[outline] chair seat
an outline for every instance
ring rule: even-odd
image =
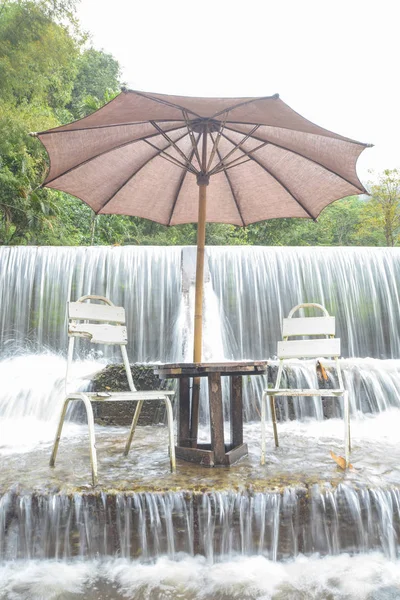
[[[172,396],[176,393],[173,391],[149,391],[145,390],[141,391],[114,392],[110,393],[106,392],[81,392],[81,394],[85,394],[91,401],[101,402],[102,401],[127,401],[150,400],[161,400],[168,396]],[[69,398],[74,398],[80,394],[76,392],[68,395]]]
[[[286,389],[276,389],[266,389],[266,395],[293,396],[322,396],[326,397],[333,396],[340,396],[344,394],[344,389],[325,389],[321,388],[315,389],[292,389],[294,388]]]

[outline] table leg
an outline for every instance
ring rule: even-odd
[[[190,380],[189,378],[181,378],[179,381],[179,404],[177,434],[177,445],[186,447],[190,446],[190,396],[190,388],[189,384]]]
[[[192,391],[191,417],[190,435],[191,443],[191,447],[195,448],[197,447],[198,433],[199,414],[200,392],[200,378],[193,378]]]
[[[242,387],[242,376],[235,376],[230,377],[230,421],[231,443],[233,448],[243,444],[243,410]]]
[[[215,465],[220,465],[225,464],[224,422],[223,419],[222,394],[221,383],[221,377],[220,373],[209,373],[208,376],[209,394],[210,416],[211,438],[211,447],[214,452]]]

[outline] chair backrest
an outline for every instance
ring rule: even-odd
[[[298,305],[291,310],[287,318],[283,319],[283,325],[282,329],[283,341],[278,342],[278,348],[277,353],[279,359],[296,358],[340,357],[340,339],[334,337],[335,333],[335,317],[329,315],[326,309],[322,305],[313,303],[306,303]],[[294,313],[301,309],[302,308],[311,307],[319,309],[325,314],[321,317],[308,317],[292,318]],[[288,340],[289,337],[305,337],[308,336],[313,339]],[[316,336],[326,336],[324,337],[314,337]]]
[[[77,302],[68,302],[68,333],[69,337],[81,337],[89,339],[91,343],[102,344],[127,344],[127,330],[125,326],[125,311],[123,307],[116,306],[108,299],[102,296],[98,296],[91,295],[79,298]],[[103,302],[103,304],[96,304],[86,300],[95,300]]]
[[[103,296],[93,295],[86,295],[81,297],[75,302],[68,302],[68,335],[70,339],[68,351],[67,370],[65,382],[66,391],[67,393],[68,376],[74,349],[74,341],[76,337],[84,338],[88,339],[91,343],[110,345],[115,344],[119,345],[122,353],[123,361],[129,385],[130,391],[136,391],[133,380],[126,348],[127,342],[127,333],[125,315],[125,311],[123,307],[116,306],[107,298]],[[95,303],[90,301],[98,301]]]
[[[338,377],[339,389],[343,389],[343,380],[339,363],[340,349],[340,339],[335,337],[335,318],[330,316],[326,308],[319,304],[313,303],[304,303],[296,306],[291,310],[287,318],[283,319],[283,325],[282,329],[283,341],[278,342],[277,354],[280,362],[275,387],[280,388],[283,370],[283,360],[293,358],[334,358]],[[320,317],[306,317],[292,318],[295,313],[302,308],[315,308],[321,310],[324,316]],[[288,337],[306,337],[308,336],[312,339],[289,340]]]

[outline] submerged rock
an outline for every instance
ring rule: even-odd
[[[130,426],[137,403],[128,401],[99,402],[92,402],[95,422],[101,425],[115,425]],[[124,366],[112,364],[107,366],[95,376],[91,383],[91,390],[96,392],[105,391],[114,392],[129,391],[129,387]],[[152,365],[134,364],[131,369],[133,379],[136,389],[140,391],[147,390],[163,390],[172,388],[171,381],[162,380],[154,374]],[[139,419],[139,425],[147,425],[165,423],[165,405],[163,401],[153,401],[145,401]]]

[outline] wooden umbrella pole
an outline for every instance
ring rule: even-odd
[[[198,221],[197,244],[196,278],[195,297],[194,336],[194,347],[193,362],[200,363],[202,359],[202,347],[203,297],[204,275],[205,241],[206,203],[206,194],[207,184],[199,183],[199,204]],[[200,378],[193,378],[192,397],[191,424],[190,438],[192,447],[197,447],[198,428],[199,416],[200,382]]]
[[[194,350],[193,363],[200,363],[202,359],[203,315],[203,298],[204,276],[205,242],[206,218],[206,192],[209,181],[209,176],[207,173],[207,146],[208,124],[205,124],[202,131],[202,146],[201,171],[197,176],[197,183],[199,187],[199,196],[198,219],[197,242],[196,278],[195,299],[194,336]],[[200,387],[200,378],[194,378],[192,392],[191,428],[190,433],[191,443],[192,447],[197,448],[199,413]]]
[[[203,306],[204,261],[205,253],[205,235],[206,213],[206,196],[207,184],[199,184],[199,202],[198,221],[197,244],[196,280],[195,286],[195,305],[194,328],[194,351],[193,362],[201,362],[202,358],[202,328]]]

